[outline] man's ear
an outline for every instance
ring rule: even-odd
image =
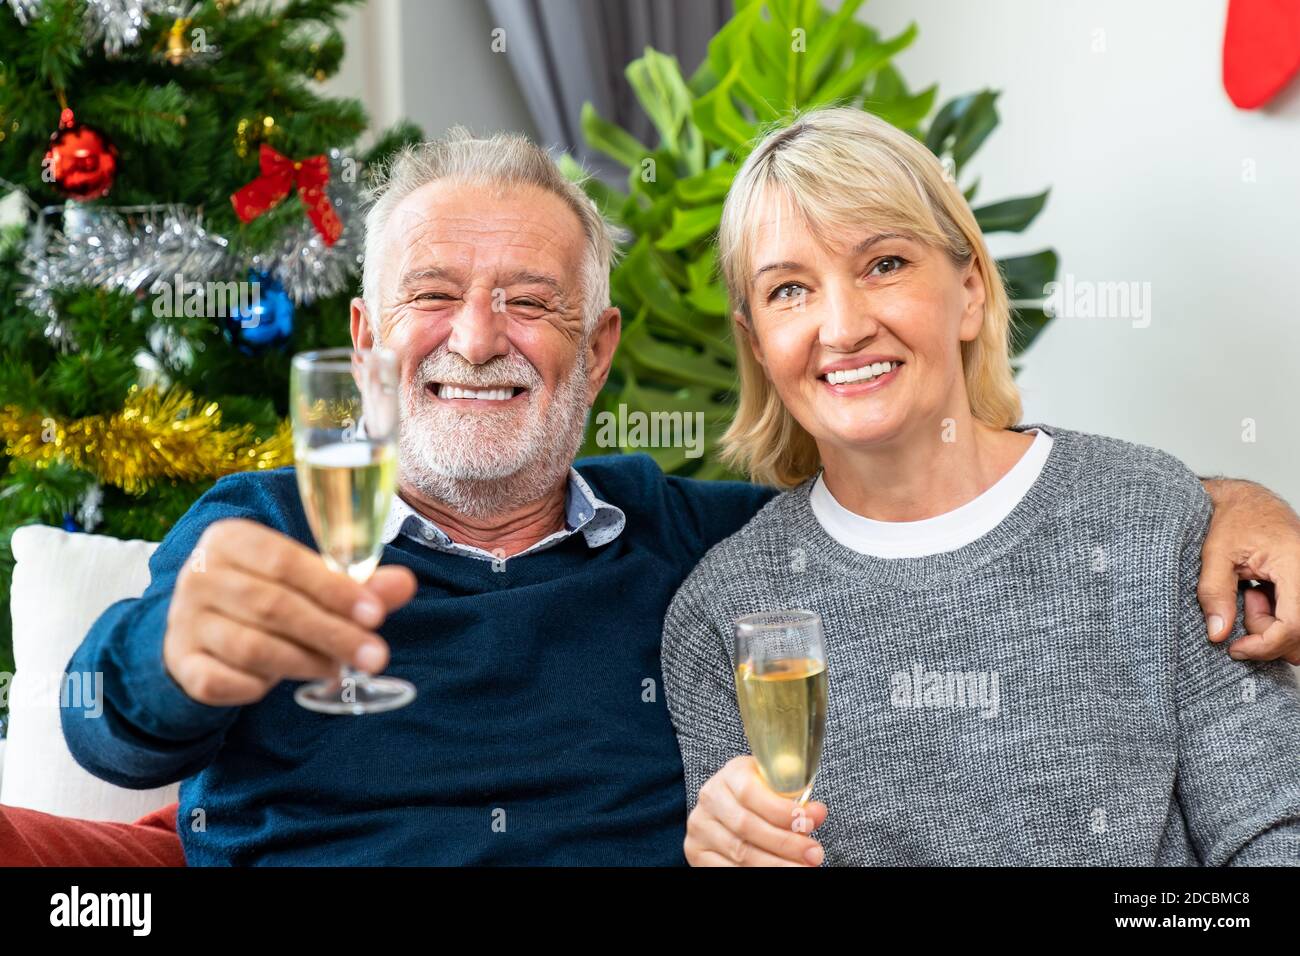
[[[754,333],[749,320],[742,311],[735,311],[732,316],[735,327],[737,339],[743,337],[748,344],[752,353],[761,366],[767,368],[758,338]]]
[[[982,275],[978,267],[978,259],[973,256],[964,269],[962,279],[965,305],[959,327],[959,340],[964,341],[974,341],[981,331],[985,316],[986,292]]]
[[[617,307],[609,307],[602,312],[598,318],[587,343],[588,392],[587,403],[590,408],[607,379],[621,334],[621,313]]]
[[[370,323],[366,305],[363,299],[355,296],[350,303],[350,329],[354,349],[369,349],[373,347],[372,327]]]

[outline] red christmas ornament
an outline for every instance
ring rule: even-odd
[[[103,133],[94,127],[75,122],[72,110],[65,107],[61,113],[59,127],[51,136],[50,145],[45,155],[44,163],[55,183],[66,196],[83,201],[99,198],[107,194],[113,185],[117,163],[117,150]]]
[[[1223,55],[1223,77],[1225,89],[1234,104],[1241,109],[1252,109],[1264,105],[1278,93],[1300,69],[1300,0],[1229,0]]]
[[[277,205],[295,186],[309,218],[327,246],[332,245],[341,235],[343,226],[326,192],[329,175],[328,158],[323,154],[296,161],[290,159],[263,142],[259,150],[260,176],[231,195],[232,205],[241,221],[247,223]]]

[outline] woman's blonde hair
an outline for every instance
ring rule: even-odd
[[[792,124],[767,134],[744,161],[725,200],[719,231],[719,254],[732,309],[750,320],[748,288],[757,218],[773,195],[785,199],[805,222],[822,231],[850,234],[867,226],[899,232],[945,252],[961,268],[973,258],[985,289],[984,321],[976,339],[961,345],[965,381],[973,417],[993,427],[1003,429],[1020,421],[1021,406],[1009,359],[1010,307],[1002,279],[966,200],[932,152],[918,140],[866,111],[849,108],[828,108],[801,114]],[[735,329],[741,391],[736,415],[721,441],[723,462],[765,484],[791,488],[817,473],[821,463],[813,438],[785,408],[741,328]]]

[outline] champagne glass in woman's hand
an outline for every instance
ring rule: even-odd
[[[739,706],[750,747],[763,779],[773,791],[802,805],[808,800],[819,765],[824,735],[828,688],[822,623],[818,614],[800,609],[747,615],[735,621],[735,677]]]
[[[328,566],[362,583],[376,569],[383,548],[382,533],[397,485],[397,364],[394,354],[379,349],[355,351],[345,348],[298,354],[291,360],[290,397],[297,479],[303,506],[318,548]],[[415,688],[407,681],[391,677],[373,677],[345,666],[338,680],[307,684],[299,688],[294,698],[307,709],[334,714],[374,713],[404,706],[415,697]]]

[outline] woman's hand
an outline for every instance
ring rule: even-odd
[[[812,801],[802,806],[773,792],[761,778],[756,762],[751,755],[743,755],[732,759],[701,787],[696,807],[689,815],[684,850],[688,863],[693,866],[819,866],[825,856],[821,845],[808,834],[825,822],[828,808],[820,802]]]

